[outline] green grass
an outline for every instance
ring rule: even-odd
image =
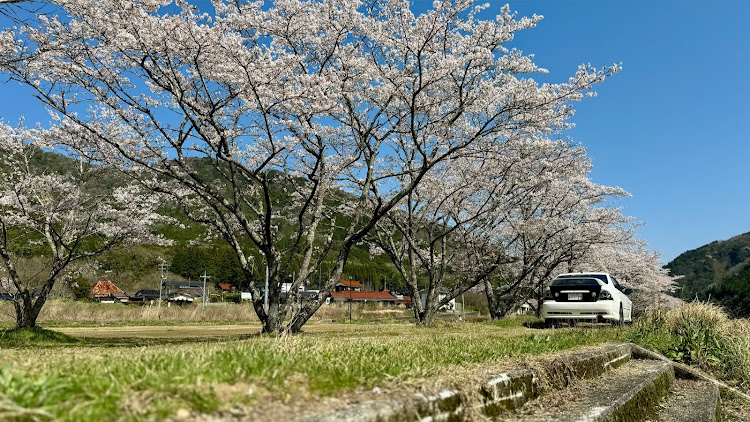
[[[256,335],[235,335],[218,338],[186,338],[184,333],[206,328],[157,328],[158,338],[120,337],[78,338],[45,329],[0,331],[0,419],[39,420],[160,420],[174,416],[177,409],[206,413],[239,407],[250,409],[270,398],[282,402],[294,396],[316,403],[323,397],[367,392],[375,388],[409,388],[457,374],[466,375],[487,366],[511,366],[534,356],[606,342],[629,340],[657,351],[673,359],[701,367],[747,391],[750,384],[750,326],[746,321],[729,319],[720,308],[702,304],[691,304],[675,310],[650,311],[630,328],[570,328],[553,330],[537,329],[541,321],[531,317],[469,323],[439,321],[436,327],[426,328],[403,323],[309,324],[303,334],[281,338]],[[78,334],[89,329],[69,330]]]
[[[202,342],[146,346],[99,347],[99,343],[85,339],[73,344],[60,344],[55,348],[43,348],[31,355],[28,347],[6,348],[0,358],[0,418],[6,416],[2,409],[33,412],[34,417],[44,419],[46,414],[57,420],[163,419],[179,409],[206,412],[238,406],[252,407],[261,395],[280,398],[299,393],[314,397],[329,396],[359,389],[385,388],[398,383],[416,383],[444,374],[490,364],[506,364],[530,356],[621,339],[626,332],[614,329],[584,329],[530,330],[515,322],[510,328],[491,323],[448,324],[435,328],[419,328],[402,324],[351,325],[282,338],[260,336],[224,342]],[[216,394],[232,386],[232,394]]]
[[[673,360],[699,367],[736,386],[745,391],[750,391],[750,321],[738,319],[730,319],[722,308],[704,303],[695,302],[670,310],[656,310],[648,312],[637,321],[629,338],[633,342],[658,352]]]
[[[545,324],[543,319],[539,318],[529,315],[520,315],[515,317],[489,321],[486,323],[499,327],[506,328],[521,327],[540,328],[544,328]]]
[[[59,332],[49,330],[39,327],[25,329],[10,329],[0,330],[0,348],[17,347],[36,347],[51,346],[70,345],[78,342],[78,339]]]

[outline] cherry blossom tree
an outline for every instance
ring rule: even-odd
[[[528,179],[526,169],[536,164],[538,156],[529,152],[549,147],[544,140],[514,139],[482,144],[481,149],[470,148],[460,156],[442,163],[427,175],[422,183],[406,197],[403,203],[389,213],[386,219],[381,220],[371,236],[378,249],[389,256],[404,281],[410,295],[415,298],[425,297],[424,303],[420,300],[413,301],[413,310],[417,324],[430,325],[439,309],[464,292],[492,277],[494,272],[502,266],[514,262],[517,258],[507,253],[509,240],[500,235],[510,216],[509,211],[524,201],[534,181]]]
[[[518,177],[530,183],[520,188],[524,193],[523,200],[513,203],[506,223],[501,227],[507,254],[517,258],[494,273],[495,277],[486,279],[484,284],[492,318],[501,318],[532,297],[540,301],[545,285],[568,264],[585,255],[591,247],[604,244],[618,244],[631,238],[634,229],[631,225],[631,219],[623,216],[619,209],[607,205],[607,199],[628,194],[620,188],[603,186],[593,182],[587,177],[592,165],[585,153],[585,149],[562,141],[548,141],[545,148],[538,148],[543,144],[539,141],[535,150],[528,149],[527,153],[535,157],[528,166],[522,168],[524,175]]]
[[[523,75],[543,71],[521,52],[507,47],[515,32],[535,26],[541,17],[517,19],[506,6],[494,20],[478,20],[474,1],[438,1],[425,14],[413,15],[408,1],[280,0],[268,7],[255,3],[213,1],[214,12],[209,15],[181,1],[119,1],[98,3],[81,0],[58,1],[66,18],[39,16],[38,22],[0,33],[0,68],[14,80],[27,84],[54,114],[80,154],[130,171],[154,191],[171,195],[189,217],[225,240],[235,251],[247,280],[253,280],[252,255],[261,251],[269,268],[270,288],[263,293],[250,282],[254,306],[265,332],[299,331],[338,283],[351,250],[420,184],[432,168],[474,146],[504,138],[561,130],[572,113],[570,102],[582,99],[594,85],[619,69],[615,66],[599,70],[583,65],[566,83],[541,84]],[[317,298],[296,309],[279,303],[281,284],[294,267],[296,285],[309,278],[329,255],[336,264]],[[283,319],[291,311],[290,321],[284,328]]]
[[[649,308],[679,306],[683,301],[671,295],[677,286],[677,281],[681,276],[676,277],[669,274],[669,269],[663,267],[659,253],[646,248],[645,242],[633,237],[630,241],[626,242],[598,245],[592,248],[572,265],[574,269],[585,269],[589,271],[603,271],[608,272],[622,282],[623,286],[633,289],[632,299],[635,312],[641,312]]]
[[[154,211],[158,205],[153,195],[144,195],[138,185],[124,185],[107,194],[96,194],[97,177],[108,169],[93,165],[78,157],[69,154],[68,162],[73,165],[66,171],[45,168],[42,154],[52,154],[44,151],[62,151],[64,140],[55,138],[52,132],[20,127],[13,128],[0,122],[0,228],[0,270],[6,282],[1,284],[5,293],[13,297],[17,328],[30,328],[35,326],[38,317],[55,283],[63,277],[72,264],[91,258],[119,243],[147,242],[164,243],[163,239],[150,233],[153,225],[166,220]]]
[[[520,200],[510,202],[502,228],[505,252],[510,259],[485,280],[484,285],[492,318],[502,318],[530,299],[535,299],[540,304],[544,290],[556,275],[563,272],[598,271],[609,272],[635,290],[634,300],[638,309],[659,304],[673,305],[667,294],[674,286],[674,280],[659,263],[659,254],[648,250],[634,234],[638,226],[631,218],[622,215],[621,210],[608,204],[610,199],[629,195],[620,188],[603,186],[592,182],[588,176],[592,165],[583,148],[560,141],[538,142],[524,153],[534,157],[527,165],[516,167],[524,173],[516,177],[528,183],[518,185],[524,193]]]
[[[401,205],[393,209],[377,224],[370,237],[372,242],[389,257],[401,276],[412,299],[413,310],[416,322],[421,325],[431,325],[438,310],[456,296],[476,284],[473,279],[466,278],[461,268],[466,259],[465,253],[469,251],[463,244],[473,232],[482,228],[484,215],[498,211],[490,198],[498,192],[487,192],[480,182],[487,179],[478,176],[484,172],[491,172],[498,167],[487,158],[470,159],[466,156],[446,161],[432,170],[413,191],[408,194]],[[452,291],[445,294],[447,287],[452,287]],[[425,298],[424,304],[420,299],[423,294]]]

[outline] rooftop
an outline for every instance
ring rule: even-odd
[[[356,281],[345,280],[341,280],[340,284],[342,284],[348,287],[363,287],[363,284],[360,283]]]
[[[125,294],[123,290],[122,290],[110,281],[106,280],[100,280],[92,286],[90,292],[93,297],[97,297],[113,295],[118,296],[124,296]]]

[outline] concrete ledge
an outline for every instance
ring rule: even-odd
[[[482,405],[484,413],[489,416],[495,416],[507,411],[511,411],[523,405],[545,391],[565,388],[577,379],[595,378],[606,371],[621,366],[631,359],[631,348],[629,344],[621,344],[608,347],[602,350],[591,352],[582,352],[563,355],[543,365],[541,369],[533,371],[529,369],[508,372],[496,375],[483,384],[480,388],[480,392],[484,400]]]
[[[643,360],[634,362],[605,376],[595,380],[584,382],[572,388],[573,392],[566,392],[559,394],[551,394],[542,398],[542,402],[531,403],[531,408],[524,408],[524,415],[515,415],[514,420],[529,422],[637,422],[644,421],[649,411],[654,408],[668,391],[674,379],[674,372],[671,364],[664,362]]]
[[[523,369],[504,373],[494,376],[480,387],[480,393],[483,400],[482,407],[485,414],[489,416],[495,416],[507,411],[515,409],[521,406],[528,401],[538,396],[539,392],[538,379],[534,371],[527,369]]]
[[[673,367],[668,363],[660,363],[656,364],[661,366],[661,370],[654,376],[644,376],[640,384],[634,387],[613,403],[611,409],[611,414],[607,415],[608,412],[603,412],[602,417],[595,419],[596,421],[609,422],[633,422],[642,421],[649,410],[654,408],[659,402],[659,400],[667,394],[675,378]]]
[[[597,351],[571,353],[560,356],[533,369],[522,369],[499,373],[491,376],[480,384],[476,390],[465,392],[450,387],[433,394],[417,394],[402,399],[369,401],[350,405],[333,411],[317,413],[298,419],[299,422],[331,422],[344,420],[360,422],[445,421],[464,421],[468,408],[479,408],[486,416],[494,416],[516,409],[546,391],[563,388],[576,379],[597,377],[606,371],[626,363],[631,357],[631,344],[620,344],[606,347]],[[478,391],[480,400],[475,399]]]
[[[717,416],[720,412],[719,387],[712,383],[704,381],[699,381],[683,379],[676,381],[671,390],[669,395],[664,398],[660,404],[657,413],[657,420],[661,422],[715,422],[719,419]]]
[[[442,421],[451,422],[464,420],[465,409],[464,404],[465,399],[458,390],[445,389],[434,395],[417,394],[404,400],[394,401],[370,401],[348,406],[329,412],[314,414],[298,419],[299,422],[337,422],[341,421],[364,422],[399,422],[410,421],[433,422]]]
[[[567,387],[574,379],[586,379],[598,377],[607,370],[616,368],[628,362],[631,358],[631,348],[630,344],[626,343],[612,346],[600,351],[566,355],[552,361],[549,366],[545,371],[546,378],[545,381],[548,389],[559,389]]]

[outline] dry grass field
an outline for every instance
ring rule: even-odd
[[[231,304],[224,306],[212,306],[204,308],[198,305],[182,306],[143,306],[136,304],[125,305],[117,303],[107,304],[56,299],[48,301],[41,313],[38,321],[41,325],[49,327],[62,327],[75,325],[86,326],[141,325],[191,325],[208,324],[213,325],[226,324],[230,325],[258,323],[257,317],[251,303]],[[381,308],[361,305],[353,307],[352,318],[356,321],[380,321],[392,319],[409,320],[411,313],[403,308],[397,309]],[[325,305],[313,316],[312,321],[342,322],[348,321],[349,313],[347,306],[335,305]],[[13,305],[9,302],[0,301],[0,324],[10,328],[15,320]]]

